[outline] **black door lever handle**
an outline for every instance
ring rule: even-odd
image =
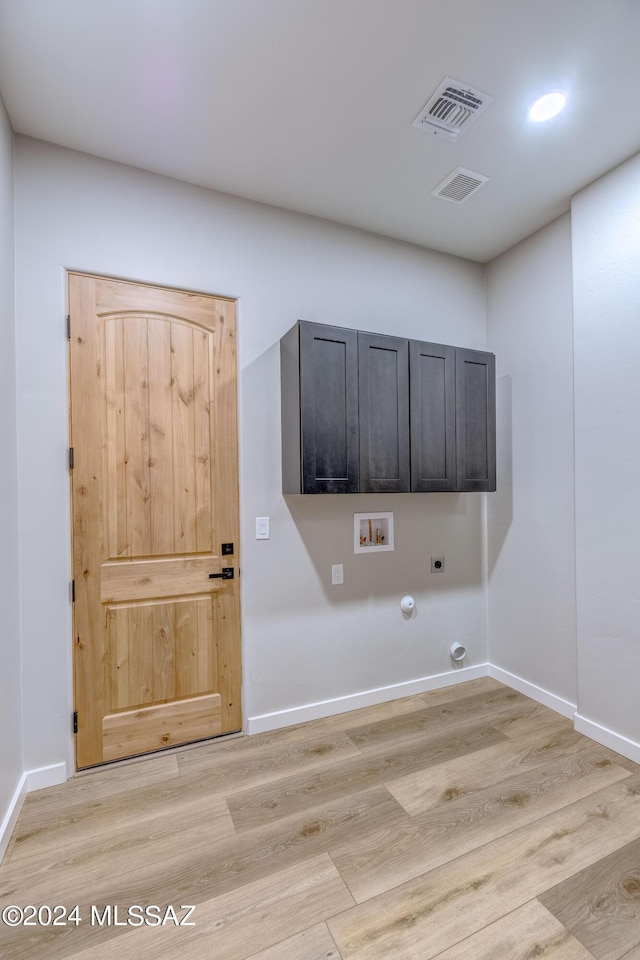
[[[222,568],[222,572],[218,573],[209,573],[209,579],[223,579],[227,580],[234,579],[235,574],[233,567],[225,567],[227,568]]]

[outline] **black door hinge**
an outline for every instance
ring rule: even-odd
[[[66,336],[69,341],[71,338],[71,320],[70,315],[66,315]]]
[[[72,470],[74,469],[74,448],[70,446],[69,451],[69,469]]]
[[[75,593],[75,579],[72,579],[71,584],[71,602],[74,603],[76,598]]]
[[[74,735],[78,733],[78,712],[74,710],[73,717],[73,733]]]

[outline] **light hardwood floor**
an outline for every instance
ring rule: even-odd
[[[92,773],[28,796],[0,872],[0,905],[77,907],[78,924],[10,927],[0,922],[1,960],[249,960],[534,960],[640,960],[640,767],[574,732],[569,721],[494,680],[485,679],[254,737],[215,742]],[[143,915],[130,907],[159,906],[149,919],[168,918],[164,924],[134,926]],[[176,926],[168,905],[180,921],[193,904],[188,926]]]

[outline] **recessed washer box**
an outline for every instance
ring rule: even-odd
[[[394,538],[393,515],[392,511],[383,513],[360,513],[354,514],[354,553],[368,553],[394,550]]]

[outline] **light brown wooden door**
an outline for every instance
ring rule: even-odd
[[[235,304],[229,300],[70,273],[69,277],[70,351],[70,416],[73,453],[72,485],[74,608],[74,675],[77,718],[76,759],[79,768],[241,729],[241,719]],[[233,568],[234,579],[218,578],[224,568]]]

